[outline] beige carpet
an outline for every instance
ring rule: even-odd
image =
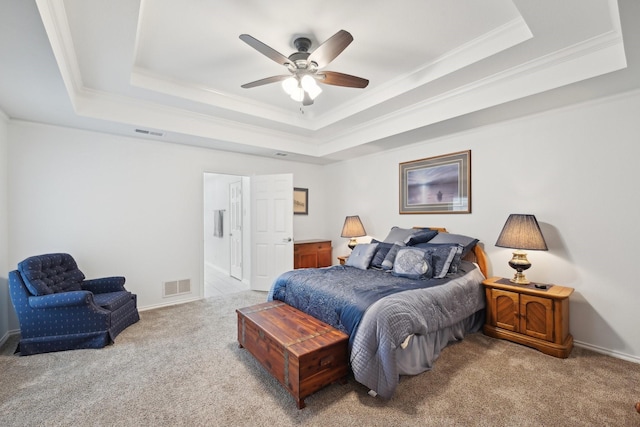
[[[351,378],[346,385],[332,385],[307,398],[305,410],[298,410],[292,397],[256,363],[248,353],[237,346],[235,309],[264,301],[266,294],[247,291],[238,294],[144,312],[141,321],[124,331],[113,345],[100,350],[80,350],[22,357],[14,356],[15,338],[4,345],[0,357],[0,426],[160,426],[284,426],[293,425],[326,426],[620,426],[640,426],[640,415],[634,409],[635,402],[640,399],[640,365],[576,348],[568,359],[557,359],[519,345],[486,337],[478,332],[444,350],[433,370],[414,377],[403,377],[394,398],[388,401],[370,397],[366,389]]]

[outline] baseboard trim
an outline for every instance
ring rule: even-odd
[[[610,356],[616,358],[640,364],[640,357],[631,355],[613,350],[608,349],[590,344],[579,341],[574,340],[574,346],[584,348],[602,354]]]
[[[147,306],[142,307],[138,307],[138,311],[142,312],[145,311],[161,308],[188,303],[198,301],[204,299],[201,297],[195,297],[191,298],[178,301],[167,302],[165,303]]]
[[[10,330],[6,332],[2,338],[0,338],[0,347],[1,347],[7,342],[10,337],[15,335],[19,335],[20,331],[21,330]]]

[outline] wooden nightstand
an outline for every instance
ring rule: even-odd
[[[344,265],[345,264],[347,259],[348,259],[349,255],[342,255],[344,256],[339,256],[337,257],[339,261],[340,265]]]
[[[534,283],[527,285],[518,285],[511,283],[508,279],[493,277],[482,282],[485,288],[487,306],[486,313],[486,321],[483,330],[486,335],[496,338],[505,339],[535,348],[542,352],[556,357],[568,358],[573,346],[573,338],[569,332],[569,297],[575,289],[554,285],[547,285],[546,289],[537,289]]]

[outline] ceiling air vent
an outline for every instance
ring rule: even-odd
[[[152,131],[144,129],[135,129],[135,132],[147,135],[160,137],[164,136],[164,133],[155,131]]]

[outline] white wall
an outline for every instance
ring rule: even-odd
[[[9,177],[11,182],[8,213],[10,227],[8,265],[15,265],[22,259],[35,254],[59,251],[72,253],[87,276],[124,275],[127,279],[127,288],[137,294],[140,308],[147,308],[200,297],[202,292],[203,252],[203,172],[252,176],[256,174],[293,173],[296,186],[299,182],[321,189],[323,174],[320,166],[249,156],[134,138],[130,138],[12,120],[9,125]],[[192,278],[193,294],[170,298],[162,298],[162,281]],[[314,216],[313,233],[324,234],[324,217],[317,211]],[[309,232],[304,225],[294,221],[294,234],[304,236]]]
[[[444,226],[451,232],[475,236],[483,242],[494,275],[510,277],[514,272],[506,263],[511,256],[510,249],[496,248],[494,244],[508,215],[512,213],[536,214],[549,247],[549,252],[528,252],[533,266],[526,274],[532,280],[559,284],[576,288],[570,300],[571,333],[580,344],[640,362],[640,331],[637,313],[640,297],[635,264],[637,244],[640,240],[640,193],[636,188],[640,141],[640,91],[620,96],[481,128],[396,150],[326,167],[327,186],[336,189],[335,209],[327,211],[327,223],[333,232],[334,247],[347,254],[346,240],[339,237],[339,226],[347,214],[360,214],[368,234],[383,239],[391,226]],[[449,215],[398,215],[398,163],[469,149],[472,151],[472,213]]]
[[[0,110],[0,346],[8,337],[8,331],[19,328],[10,302],[8,290],[8,274],[9,270],[8,255],[8,220],[7,216],[8,194],[8,126],[9,120],[2,110]]]
[[[493,245],[509,213],[533,213],[538,217],[550,250],[528,254],[533,266],[526,274],[533,280],[575,287],[571,300],[571,331],[578,344],[640,362],[640,333],[636,325],[639,296],[634,267],[635,245],[640,239],[637,217],[640,205],[640,193],[634,188],[636,163],[640,153],[640,92],[632,93],[481,128],[395,150],[323,167],[254,157],[16,121],[9,121],[9,186],[8,213],[9,235],[8,266],[12,266],[28,255],[57,250],[72,251],[89,278],[118,273],[127,276],[128,287],[139,295],[141,308],[167,303],[161,297],[161,281],[190,277],[200,284],[202,271],[203,172],[244,175],[293,172],[295,187],[309,188],[309,216],[294,216],[294,238],[332,238],[335,256],[348,252],[347,241],[339,236],[345,215],[359,214],[370,236],[383,238],[391,226],[431,225],[448,227],[449,231],[477,236],[485,245],[493,275],[510,276],[510,251]],[[398,215],[398,163],[468,149],[472,150],[472,214],[442,215]],[[0,211],[0,227],[7,222]],[[0,152],[4,141],[0,130]],[[0,174],[4,164],[0,153]]]

